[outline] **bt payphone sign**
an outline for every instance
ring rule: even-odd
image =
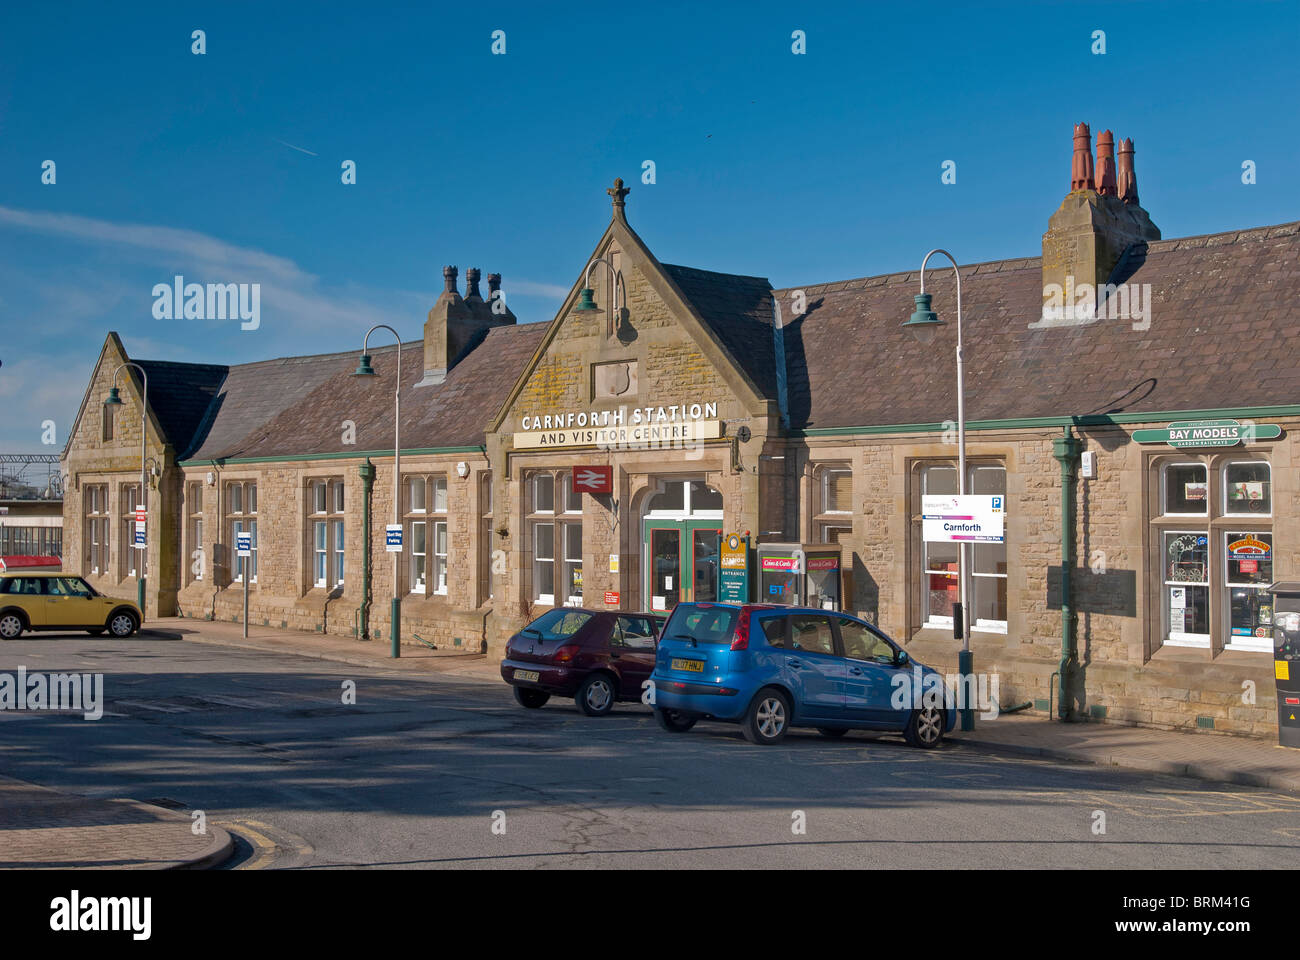
[[[938,495],[922,497],[923,540],[927,542],[1004,542],[1005,497],[1001,495]]]

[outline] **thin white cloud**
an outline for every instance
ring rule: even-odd
[[[238,247],[197,231],[144,224],[123,224],[75,215],[21,210],[0,206],[0,224],[32,231],[49,236],[59,236],[92,244],[120,246],[167,254],[169,258],[177,258],[234,272],[252,271],[287,282],[308,283],[317,279],[302,270],[291,260],[249,248]]]
[[[273,138],[275,142],[290,148],[304,153],[317,158],[319,154],[278,139]]]

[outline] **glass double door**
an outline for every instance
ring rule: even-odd
[[[645,588],[650,610],[671,610],[679,601],[716,601],[718,593],[720,541],[723,533],[717,520],[669,520],[645,519],[643,525]]]

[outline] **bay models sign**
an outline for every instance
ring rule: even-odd
[[[1137,430],[1133,434],[1133,440],[1138,443],[1163,443],[1175,448],[1232,446],[1242,442],[1250,443],[1255,440],[1274,439],[1281,435],[1281,427],[1275,424],[1256,424],[1250,421],[1242,423],[1234,419],[1222,419],[1170,423],[1166,428]]]
[[[624,406],[614,410],[587,410],[521,416],[520,422],[521,431],[513,433],[513,447],[517,449],[593,446],[626,449],[653,448],[722,437],[721,422],[717,418],[717,402],[705,402],[631,408]]]
[[[922,497],[923,541],[930,542],[1004,542],[1005,498],[1000,495],[937,495]]]

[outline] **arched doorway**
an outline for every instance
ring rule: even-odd
[[[659,491],[646,499],[642,517],[642,588],[651,610],[671,610],[678,602],[715,600],[717,596],[719,548],[722,534],[723,496],[703,481],[674,479],[659,482]]]

